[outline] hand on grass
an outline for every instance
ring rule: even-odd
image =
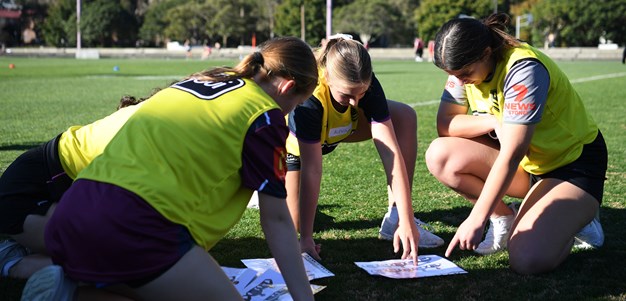
[[[484,222],[474,220],[469,216],[459,227],[456,232],[449,245],[445,253],[445,255],[447,258],[458,244],[460,250],[475,250],[481,242],[482,235],[484,231]]]
[[[414,265],[417,266],[418,262],[418,244],[420,235],[415,223],[411,222],[400,222],[399,225],[394,234],[393,247],[394,245],[394,252],[397,253],[400,251],[400,244],[402,244],[403,253],[401,258],[405,259],[409,258],[413,260]]]
[[[312,237],[308,238],[302,238],[301,236],[300,243],[301,251],[307,253],[316,260],[321,261],[321,257],[319,255],[321,252],[321,244],[315,244],[315,243]]]

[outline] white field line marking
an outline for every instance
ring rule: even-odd
[[[134,77],[134,79],[139,80],[146,80],[165,79],[170,79],[174,80],[181,79],[185,78],[187,76],[179,75],[161,75],[159,76],[138,76]]]
[[[613,78],[622,77],[626,76],[626,72],[622,72],[620,73],[615,73],[602,75],[598,75],[589,77],[581,78],[569,81],[572,83],[579,83],[598,80]],[[424,101],[411,104],[409,104],[409,106],[414,107],[421,106],[425,106],[439,103],[441,101],[439,100],[427,100],[429,101]]]
[[[578,83],[591,81],[604,79],[621,77],[626,76],[626,72],[623,72],[619,73],[615,73],[602,75],[598,75],[584,78],[575,79],[570,81],[572,83]]]
[[[176,80],[185,78],[187,76],[179,75],[165,75],[143,76],[131,76],[127,77],[112,75],[88,75],[90,76],[86,76],[86,78],[116,78],[125,79],[146,80],[152,80],[167,79]]]
[[[412,107],[422,106],[426,106],[440,103],[440,100],[429,100],[427,101],[423,101],[411,104],[408,105]]]

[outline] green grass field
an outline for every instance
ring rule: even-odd
[[[312,281],[328,287],[316,295],[317,300],[620,300],[626,300],[626,205],[626,126],[624,104],[626,100],[626,67],[616,62],[592,61],[574,62],[558,62],[568,75],[603,132],[609,149],[609,166],[601,215],[606,237],[605,246],[595,251],[576,252],[555,272],[537,276],[522,276],[509,271],[506,251],[487,256],[456,250],[450,258],[469,274],[409,280],[395,280],[370,276],[355,265],[354,261],[370,261],[396,258],[390,242],[377,240],[377,231],[387,203],[383,168],[372,143],[344,144],[324,158],[324,172],[316,224],[316,241],[323,245],[323,264],[337,276]],[[122,95],[146,96],[154,87],[164,87],[175,79],[205,68],[221,65],[233,65],[236,61],[222,61],[122,59],[81,60],[53,58],[20,58],[0,57],[0,173],[4,170],[19,154],[54,137],[71,125],[88,123],[113,112]],[[388,98],[412,104],[419,117],[419,153],[413,191],[413,204],[417,217],[431,224],[437,234],[449,242],[458,226],[471,210],[470,204],[442,185],[428,173],[422,157],[430,141],[436,137],[435,120],[437,105],[446,75],[431,64],[408,61],[375,61],[374,69],[383,85]],[[210,252],[223,266],[242,267],[241,259],[271,257],[260,229],[257,210],[248,209],[240,223]],[[0,300],[19,300],[24,281],[0,278]],[[446,246],[435,249],[421,249],[419,253],[443,255]],[[7,68],[10,63],[16,64],[14,69]]]

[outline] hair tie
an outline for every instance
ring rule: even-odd
[[[263,66],[264,64],[264,59],[262,53],[258,51],[255,51],[252,55],[252,62],[260,66]]]
[[[341,39],[348,40],[352,40],[353,38],[353,36],[349,34],[337,33],[334,35],[329,36],[327,40]]]

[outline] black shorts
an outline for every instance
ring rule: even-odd
[[[288,171],[300,171],[301,169],[301,164],[300,157],[288,153],[287,156],[286,160],[287,168]]]
[[[592,143],[584,145],[580,157],[573,162],[542,175],[530,175],[530,185],[531,187],[541,179],[550,178],[556,178],[573,184],[590,194],[601,204],[603,197],[604,183],[606,179],[606,174],[608,162],[608,158],[606,144],[600,131],[598,131],[597,137]]]
[[[301,162],[300,157],[289,153],[288,152],[286,160],[287,168],[288,171],[300,171],[301,169]],[[322,155],[325,155],[330,153],[336,149],[339,143],[340,142],[331,145],[325,144],[322,145]]]
[[[45,215],[52,204],[59,201],[62,195],[71,185],[72,181],[65,173],[60,162],[58,151],[58,140],[60,135],[50,141],[25,152],[9,165],[0,178],[0,233],[12,235],[23,233],[23,226],[26,216],[32,214]]]

